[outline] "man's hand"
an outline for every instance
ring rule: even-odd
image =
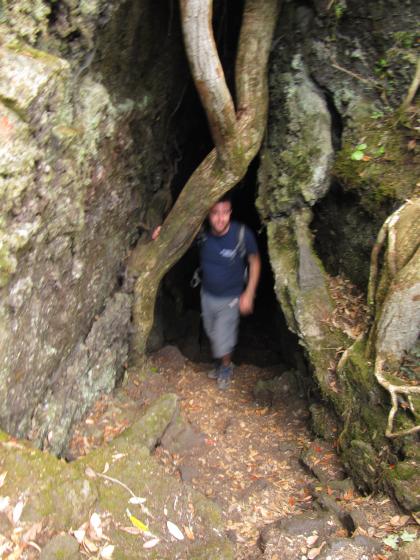
[[[254,296],[245,290],[241,295],[239,301],[239,309],[241,314],[244,315],[251,315],[254,309]]]
[[[161,229],[162,226],[157,226],[153,231],[151,236],[152,240],[156,240],[159,237]]]

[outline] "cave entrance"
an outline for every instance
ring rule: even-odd
[[[233,211],[232,219],[244,223],[252,229],[256,236],[262,263],[261,276],[256,298],[254,312],[250,317],[241,317],[238,345],[234,355],[234,362],[238,364],[247,363],[263,367],[273,366],[281,363],[288,367],[296,367],[296,354],[300,352],[296,336],[288,330],[284,317],[274,291],[274,280],[268,255],[266,230],[259,217],[255,205],[258,158],[251,165],[245,178],[230,193]],[[150,349],[155,349],[166,344],[176,345],[188,359],[197,362],[211,362],[210,346],[203,328],[200,316],[200,287],[192,288],[190,284],[193,274],[199,263],[198,249],[194,244],[184,256],[167,274],[163,280],[157,303],[156,322],[150,341]]]

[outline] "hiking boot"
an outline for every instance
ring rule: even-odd
[[[232,365],[228,365],[230,366],[222,366],[219,370],[219,374],[217,380],[218,388],[221,390],[225,390],[229,387],[231,383],[231,379],[233,374],[233,370]]]

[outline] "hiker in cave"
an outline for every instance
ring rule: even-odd
[[[248,315],[253,312],[255,296],[260,274],[261,264],[256,240],[252,231],[245,225],[231,220],[232,206],[230,199],[226,196],[212,206],[208,215],[208,228],[199,235],[198,240],[200,248],[201,280],[202,284],[201,295],[201,305],[204,328],[211,343],[212,353],[215,360],[215,368],[209,372],[208,377],[216,379],[219,389],[224,390],[229,387],[233,373],[232,354],[237,343],[240,314]],[[152,238],[156,239],[160,232],[160,226],[152,233]]]

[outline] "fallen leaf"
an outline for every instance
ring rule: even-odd
[[[146,532],[150,532],[150,531],[147,525],[146,525],[141,521],[133,515],[131,513],[127,508],[126,510],[127,514],[130,520],[134,527],[135,527],[141,531]]]
[[[0,487],[2,487],[5,481],[6,475],[7,475],[7,471],[3,472],[5,473],[0,474]]]
[[[317,548],[313,548],[310,550],[309,551],[307,555],[308,560],[313,560],[317,557],[318,557],[326,543],[325,544],[325,540],[321,545],[321,546]]]
[[[138,535],[142,533],[142,531],[133,526],[128,526],[130,527],[119,527],[119,529],[127,533],[135,535]]]
[[[100,553],[100,557],[105,560],[110,560],[112,557],[114,550],[114,545],[108,545],[101,549]]]
[[[102,472],[102,474],[106,474],[108,471],[110,467],[109,463],[107,462],[106,461],[104,468]]]
[[[138,497],[139,496],[134,496],[130,498],[128,502],[131,504],[138,504],[136,505],[142,504],[146,502],[146,498]]]
[[[82,544],[86,551],[90,553],[94,553],[98,552],[99,549],[98,546],[85,536],[84,540],[83,540]]]
[[[155,547],[160,541],[158,538],[155,538],[148,541],[147,541],[143,544],[143,548],[148,549]]]
[[[186,535],[189,540],[193,540],[195,539],[193,531],[187,526],[184,525],[183,528]]]
[[[3,512],[9,507],[10,503],[10,497],[6,496],[7,497],[0,497],[0,512]]]
[[[83,528],[79,528],[79,529],[73,532],[74,537],[75,537],[79,544],[82,544],[86,534],[86,530]]]
[[[23,501],[19,501],[16,505],[13,510],[12,518],[15,525],[18,523],[22,514],[25,503]]]
[[[168,520],[167,522],[167,526],[168,530],[172,536],[178,540],[184,540],[184,536],[183,534],[176,524]]]
[[[92,468],[88,467],[85,470],[85,474],[90,478],[96,478],[97,474]]]
[[[89,521],[89,525],[91,530],[91,536],[100,539],[102,539],[103,535],[102,526],[102,522],[100,517],[95,511],[91,516]]]
[[[319,535],[312,535],[306,538],[306,542],[309,547],[311,547],[316,543],[319,538]]]
[[[126,455],[127,457],[127,453],[116,453],[112,455],[112,459],[115,461],[125,457]]]

